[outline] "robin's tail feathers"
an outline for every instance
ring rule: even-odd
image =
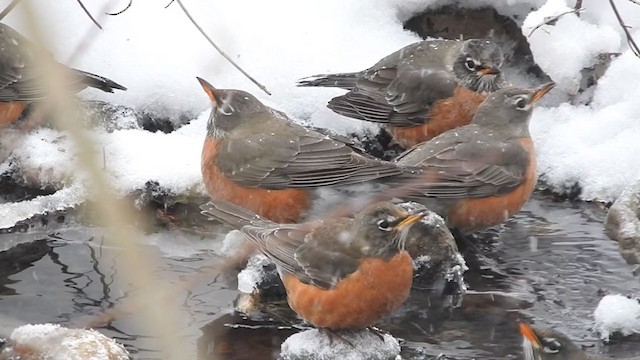
[[[81,78],[81,82],[86,85],[90,87],[96,88],[106,92],[113,93],[114,89],[121,90],[127,90],[127,88],[107,78],[94,74],[80,70],[74,69]]]
[[[335,87],[350,90],[354,88],[358,79],[358,73],[340,73],[336,74],[323,74],[306,77],[301,79],[296,82],[296,86],[303,87]]]
[[[201,213],[206,216],[211,220],[216,220],[229,225],[237,229],[239,229],[246,225],[250,225],[258,223],[270,223],[272,222],[252,212],[237,205],[224,201],[211,201],[200,206]]]

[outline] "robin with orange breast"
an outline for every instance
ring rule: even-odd
[[[201,206],[203,214],[237,228],[266,256],[275,263],[286,290],[289,306],[305,320],[317,327],[338,330],[367,328],[400,306],[407,299],[413,280],[413,264],[411,256],[403,248],[409,228],[429,212],[410,213],[389,202],[380,202],[367,207],[353,217],[332,218],[299,224],[283,224],[275,223],[228,202],[213,201]]]
[[[523,339],[522,348],[526,360],[613,360],[613,358],[603,356],[589,355],[585,352],[565,335],[558,331],[547,328],[535,327],[523,322],[519,324],[519,329]],[[640,360],[640,356],[631,358],[615,358],[619,360]]]
[[[241,90],[217,89],[203,79],[198,79],[214,105],[207,126],[207,133],[201,157],[201,168],[206,189],[213,200],[223,200],[231,202],[276,222],[298,222],[312,205],[312,189],[329,186],[344,186],[402,174],[404,170],[394,163],[386,162],[367,155],[336,137],[314,131],[294,123],[283,113],[266,106],[252,95]]]
[[[397,158],[396,163],[402,166],[422,167],[422,180],[407,185],[405,198],[421,202],[444,218],[449,226],[463,232],[472,232],[499,224],[520,210],[534,190],[537,179],[536,157],[529,131],[529,124],[534,104],[556,84],[550,83],[534,89],[503,88],[490,95],[479,107],[471,124],[450,130],[431,140],[411,148]]]
[[[501,68],[503,61],[503,55],[499,47],[493,41],[482,39],[473,39],[465,41],[443,40],[427,40],[409,45],[387,56],[370,68],[361,72],[317,75],[299,80],[297,86],[336,87],[350,90],[347,94],[333,98],[327,106],[335,112],[351,118],[384,124],[396,142],[406,149],[434,137],[446,131],[469,123],[478,107],[488,94],[498,89],[502,82]]]
[[[106,92],[112,92],[116,90],[127,90],[124,86],[101,76],[68,67],[55,61],[50,54],[30,41],[8,25],[0,23],[0,127],[4,127],[12,124],[21,118],[31,103],[44,100],[49,90],[43,80],[44,76],[42,67],[38,66],[38,62],[46,61],[51,62],[64,73],[63,77],[67,82],[64,87],[73,92],[78,92],[88,87],[96,88]]]

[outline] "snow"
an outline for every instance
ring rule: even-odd
[[[610,336],[615,333],[619,333],[624,336],[640,333],[640,299],[629,297],[618,294],[613,295],[608,295],[602,298],[594,312],[595,324],[595,328],[599,333],[602,340],[608,341]]]
[[[315,329],[294,334],[286,339],[281,346],[281,358],[285,360],[320,360],[337,359],[354,360],[359,359],[382,360],[393,359],[400,354],[400,346],[397,340],[389,334],[382,334],[383,338],[369,330],[365,330],[345,332],[338,332],[334,335]]]
[[[28,324],[15,329],[10,336],[11,345],[13,350],[17,355],[23,354],[40,355],[32,358],[59,360],[79,360],[83,359],[102,360],[124,360],[129,358],[125,348],[111,339],[94,330],[88,329],[69,329],[53,324]],[[4,349],[3,354],[9,351]]]
[[[270,264],[269,259],[263,255],[255,255],[250,258],[246,266],[238,275],[238,291],[245,293],[250,294],[259,289],[258,285],[260,284],[261,280],[265,278],[265,272],[264,268]]]
[[[559,15],[572,10],[565,0],[550,0],[539,9],[529,14],[523,24],[522,31],[525,36],[531,35],[528,39],[533,52],[535,62],[556,82],[557,87],[570,94],[576,94],[580,84],[580,70],[594,66],[596,54],[616,51],[620,45],[621,38],[617,31],[609,26],[599,26],[580,20],[576,14],[565,14],[552,26],[546,25],[533,31],[535,27],[544,22],[546,18]],[[580,41],[577,39],[595,39],[599,41]]]
[[[93,1],[86,4],[105,29],[99,32],[75,2],[56,2],[35,0],[31,3],[39,24],[44,30],[45,46],[63,63],[108,77],[128,87],[129,91],[110,94],[91,89],[80,93],[83,98],[100,100],[175,120],[182,116],[190,120],[189,124],[170,134],[145,132],[134,125],[130,112],[121,113],[122,129],[100,128],[93,131],[96,159],[104,161],[105,171],[117,191],[123,196],[141,188],[148,181],[157,181],[161,187],[177,194],[205,195],[200,173],[200,154],[210,103],[194,77],[203,77],[217,87],[246,89],[269,105],[286,112],[296,121],[330,128],[340,133],[370,133],[378,128],[374,125],[338,116],[326,108],[327,100],[344,92],[338,89],[300,88],[294,86],[296,79],[322,73],[357,71],[369,67],[382,57],[421,38],[401,27],[403,21],[426,8],[452,4],[453,0],[388,0],[377,2],[375,6],[364,0],[346,2],[338,0],[307,2],[284,0],[268,2],[250,0],[202,2],[185,0],[185,4],[210,36],[234,59],[272,92],[272,97],[263,93],[216,53],[189,22],[175,2],[165,10],[165,3],[137,1],[122,15],[108,17],[102,13],[122,10],[129,1]],[[555,25],[546,25],[536,30],[529,39],[534,58],[559,86],[534,112],[531,128],[538,155],[539,172],[547,184],[557,191],[568,191],[576,181],[582,189],[581,199],[613,201],[625,186],[640,178],[640,141],[640,107],[636,100],[640,94],[640,84],[633,80],[640,76],[640,61],[629,50],[620,27],[605,1],[585,0],[583,6],[587,10],[579,17],[572,13],[561,17]],[[2,225],[20,220],[43,202],[54,208],[77,205],[87,185],[75,167],[77,153],[66,133],[49,129],[37,129],[13,141],[14,152],[0,166],[0,172],[5,173],[17,166],[28,184],[38,187],[50,186],[66,191],[48,200],[42,199],[17,206],[20,215],[4,217]],[[570,10],[575,1],[561,0],[480,0],[463,6],[494,5],[501,14],[518,14],[526,37],[546,17]],[[597,64],[600,53],[620,52],[596,87],[577,95],[582,78],[581,69]],[[619,2],[620,9],[633,32],[640,22],[640,7],[627,2]],[[33,38],[23,18],[24,1],[4,21]],[[14,212],[12,205],[0,205],[0,213]],[[87,46],[76,56],[72,56],[80,45]]]

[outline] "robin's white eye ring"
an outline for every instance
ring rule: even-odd
[[[381,219],[383,220],[379,220],[377,223],[379,229],[385,231],[389,231],[393,229],[393,227],[388,219]]]
[[[561,348],[561,344],[554,338],[545,338],[544,341],[545,347],[544,345],[543,351],[546,353],[554,354],[559,352]]]
[[[473,59],[469,58],[467,58],[465,62],[465,66],[470,70],[474,70],[476,68],[477,64]]]
[[[526,108],[528,104],[526,99],[521,97],[516,100],[515,104],[518,109],[524,109]]]

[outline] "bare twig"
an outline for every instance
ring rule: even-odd
[[[213,41],[197,23],[183,4],[181,0],[175,0],[181,8],[185,14],[199,31],[218,52],[228,61],[257,86],[267,94],[271,96],[271,94],[264,85],[261,84],[245,71],[228,56],[220,47],[216,45]]]
[[[165,10],[166,9],[171,5],[173,4],[174,0],[172,0],[165,6]]]
[[[92,21],[98,28],[102,30],[102,27],[97,21],[91,14],[88,10],[84,5],[81,0],[77,0],[77,1],[85,13]]]
[[[2,20],[9,12],[13,10],[13,8],[22,0],[13,0],[0,14],[0,20]]]
[[[640,5],[640,0],[627,0],[637,5]]]
[[[574,10],[577,11],[582,8],[583,0],[576,0],[575,7],[574,5]],[[579,18],[580,15],[580,12],[576,12],[576,14]]]
[[[123,13],[131,7],[133,0],[129,0],[129,2],[125,8],[119,11],[114,13],[106,12],[105,13],[106,15],[115,16],[119,15]]]
[[[577,8],[554,16],[546,17],[542,23],[534,27],[531,31],[528,36],[529,37],[538,29],[545,25],[555,25],[558,19],[565,15],[573,13],[575,13],[578,17],[580,13],[586,9],[582,8]]]
[[[634,40],[629,31],[627,26],[624,22],[613,0],[608,0],[614,13],[626,36],[628,44],[633,53],[638,57],[640,57],[640,50]]]

